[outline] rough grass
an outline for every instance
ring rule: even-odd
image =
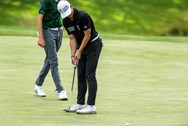
[[[103,39],[104,45],[98,68],[97,75],[99,86],[96,104],[97,108],[98,114],[94,115],[79,115],[72,113],[66,113],[62,110],[69,105],[69,101],[61,101],[57,100],[58,96],[54,92],[54,85],[50,73],[45,80],[44,87],[47,97],[43,98],[40,98],[34,95],[33,89],[35,80],[42,65],[44,57],[44,52],[36,43],[37,37],[11,36],[0,36],[0,85],[0,121],[2,126],[59,126],[63,125],[68,126],[124,126],[127,121],[132,126],[188,126],[188,84],[187,86],[188,78],[187,79],[188,71],[187,59],[188,51],[188,43],[179,41],[175,37],[173,42],[157,38],[156,41],[148,41],[149,37],[145,37],[146,42],[143,37],[141,41],[136,38],[131,40],[119,39]],[[71,83],[73,71],[73,67],[70,62],[70,57],[68,39],[65,38],[61,49],[59,53],[59,66],[63,84],[69,95],[70,95]],[[76,99],[76,83],[75,85],[73,95],[72,103],[74,103]]]

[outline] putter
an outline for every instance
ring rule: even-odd
[[[69,107],[65,109],[66,112],[70,112],[70,109],[71,103],[73,90],[75,77],[76,70],[78,63],[77,63],[75,64],[74,65],[74,69],[72,83],[71,90],[69,103],[70,105]]]

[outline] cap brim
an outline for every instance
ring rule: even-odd
[[[71,13],[71,8],[69,8],[65,13],[61,14],[61,16],[63,19],[70,15]]]

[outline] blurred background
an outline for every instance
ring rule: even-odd
[[[188,0],[96,0],[69,0],[69,2],[73,4],[73,6],[79,9],[87,11],[92,17],[95,22],[97,30],[102,32],[131,35],[145,35],[168,36],[188,36]],[[31,31],[36,28],[38,9],[40,0],[0,0],[0,34],[9,34],[11,31],[13,34],[14,30],[12,32],[11,29],[23,29],[27,28],[27,33],[33,35],[31,34],[35,34]],[[29,33],[29,29],[31,32]]]

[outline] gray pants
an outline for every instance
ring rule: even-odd
[[[57,31],[48,29],[44,29],[43,32],[43,36],[45,41],[45,45],[44,49],[46,54],[46,58],[45,58],[43,66],[40,72],[36,81],[36,85],[41,86],[42,86],[45,78],[49,71],[50,70],[51,70],[51,74],[56,87],[56,89],[58,92],[62,92],[60,91],[64,90],[62,85],[61,82],[58,67],[58,60],[57,53],[61,46],[62,42],[62,30]]]

